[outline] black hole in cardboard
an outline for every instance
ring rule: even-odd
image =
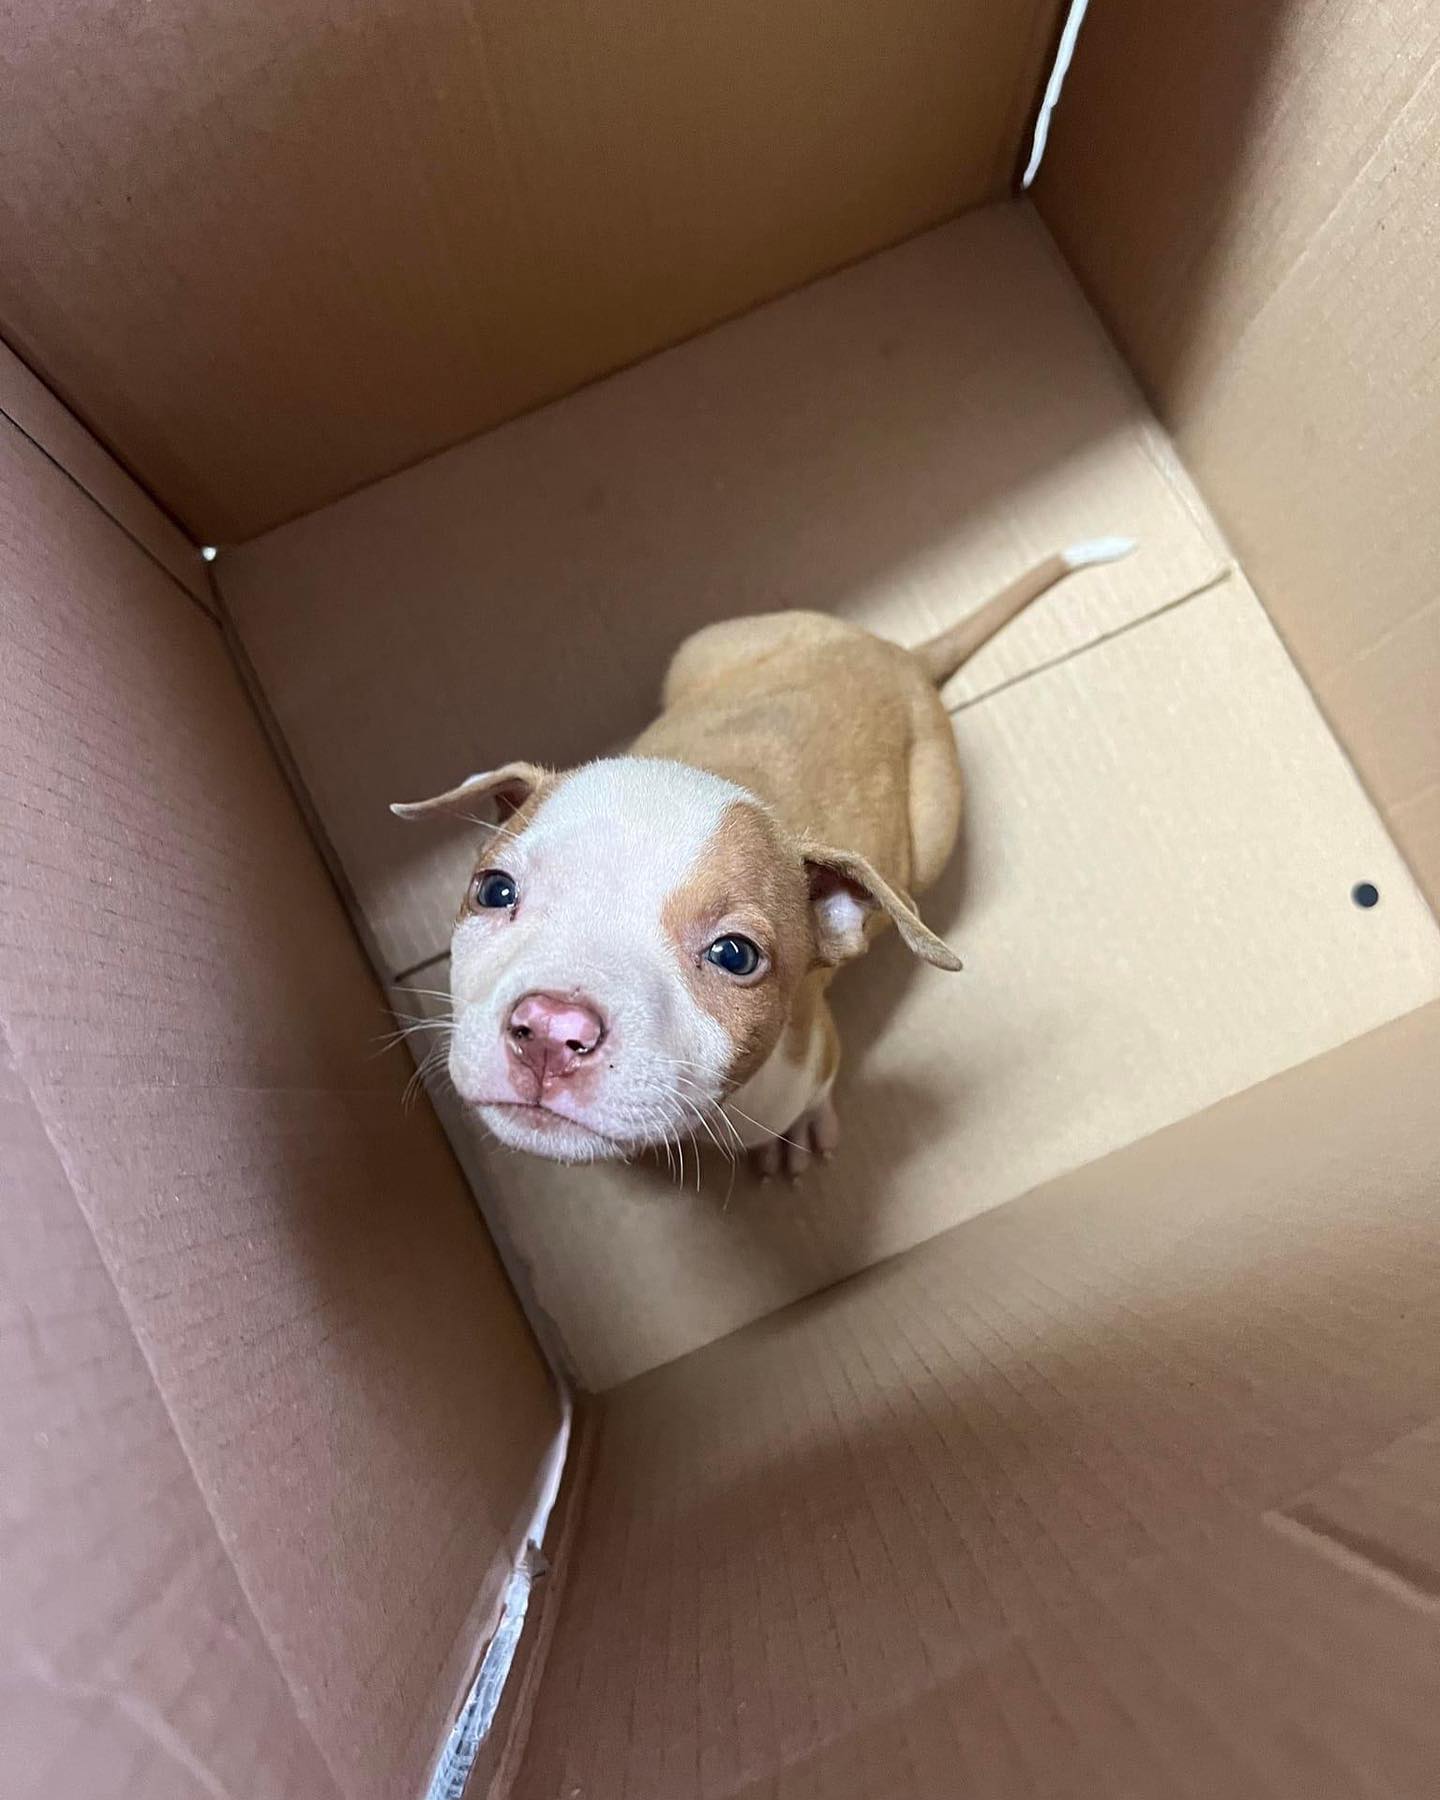
[[[1351,891],[1351,898],[1355,905],[1363,909],[1370,909],[1377,905],[1380,897],[1378,888],[1372,882],[1364,881],[1356,884]]]

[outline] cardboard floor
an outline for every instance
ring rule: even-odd
[[[1433,1347],[1439,1294],[1430,1113],[1440,1009],[1431,1007],[624,1387],[606,1399],[591,1479],[515,1798],[696,1796],[700,1800],[1040,1800],[1316,1800],[1323,1794],[1410,1800],[1433,1793],[1440,1739],[1440,1661],[1434,1653],[1440,1555]]]
[[[1073,581],[976,662],[949,693],[970,791],[962,853],[924,910],[968,961],[957,979],[914,970],[890,943],[839,984],[844,1145],[834,1167],[799,1190],[755,1187],[712,1161],[698,1196],[645,1169],[568,1170],[486,1150],[451,1117],[489,1223],[553,1342],[585,1386],[604,1389],[1407,1012],[1440,992],[1440,931],[1207,513],[1030,211],[1021,204],[975,214],[222,558],[222,587],[367,929],[408,1011],[443,1005],[445,939],[470,852],[464,838],[397,826],[384,807],[516,755],[560,762],[602,752],[645,718],[670,650],[704,619],[789,604],[824,605],[914,642],[1055,546],[1105,532],[1139,537],[1133,559]],[[1359,880],[1377,884],[1382,904],[1364,913],[1349,898]]]

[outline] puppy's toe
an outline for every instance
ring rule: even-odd
[[[811,1154],[807,1140],[807,1134],[801,1125],[782,1143],[785,1171],[791,1182],[800,1180],[811,1166]]]
[[[777,1175],[781,1172],[783,1147],[778,1139],[771,1137],[750,1152],[752,1172],[763,1182]]]
[[[829,1158],[839,1145],[839,1120],[832,1100],[828,1097],[821,1101],[809,1116],[809,1139],[814,1152],[822,1158]]]

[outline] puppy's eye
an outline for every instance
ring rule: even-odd
[[[720,938],[710,945],[705,952],[705,959],[731,976],[742,977],[754,974],[762,962],[762,954],[758,946],[748,938],[734,933]]]
[[[518,900],[518,888],[513,878],[502,871],[488,870],[477,874],[472,881],[470,893],[470,903],[474,909],[509,909],[514,907]]]

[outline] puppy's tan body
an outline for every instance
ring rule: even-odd
[[[508,819],[487,837],[452,939],[452,990],[457,1014],[449,1066],[457,1089],[505,1142],[565,1161],[626,1154],[698,1126],[742,1139],[766,1170],[801,1171],[812,1153],[832,1150],[837,1128],[830,1097],[840,1053],[826,994],[837,965],[860,953],[888,919],[915,953],[941,969],[959,969],[959,958],[921,922],[911,898],[934,882],[956,844],[962,784],[953,735],[938,689],[981,643],[1067,572],[1126,553],[1125,540],[1103,540],[1053,557],[934,642],[911,652],[828,616],[794,611],[710,626],[683,644],[667,673],[661,714],[625,755],[556,775],[529,764],[511,764],[397,812],[408,818],[442,811],[472,818],[477,805],[493,799]]]
[[[935,684],[920,657],[855,626],[823,615],[796,612],[718,624],[692,637],[676,654],[663,689],[663,713],[631,747],[634,755],[666,758],[716,774],[759,798],[797,841],[851,849],[901,895],[919,895],[936,879],[954,849],[961,813],[961,776],[952,729]],[[799,1173],[812,1150],[828,1155],[837,1134],[829,1099],[839,1062],[839,1041],[825,996],[835,968],[812,969],[796,994],[785,1031],[765,1065],[736,1092],[728,1110],[763,1169]],[[869,930],[879,929],[886,915],[876,909]]]

